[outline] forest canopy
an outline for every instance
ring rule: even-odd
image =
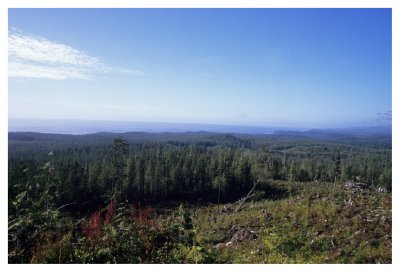
[[[204,251],[195,233],[190,212],[182,207],[175,209],[182,203],[194,207],[218,207],[206,220],[217,221],[221,217],[220,204],[231,206],[238,201],[236,211],[240,210],[248,196],[253,192],[262,199],[279,199],[291,196],[282,205],[292,206],[291,199],[305,199],[304,204],[311,208],[310,200],[321,195],[315,191],[323,190],[327,195],[323,200],[333,197],[334,201],[329,205],[338,205],[336,210],[354,198],[378,206],[384,201],[386,214],[391,200],[383,195],[363,197],[358,194],[347,200],[348,192],[335,189],[349,181],[376,190],[391,192],[392,176],[391,135],[378,135],[362,136],[329,134],[289,133],[282,132],[268,135],[223,134],[203,132],[193,133],[103,133],[80,135],[21,133],[9,133],[9,262],[135,262],[223,262],[222,257],[211,256],[214,247]],[[373,262],[389,258],[376,253],[352,257],[350,252],[342,261],[369,260]],[[54,247],[66,248],[66,256],[53,255]],[[390,226],[386,215],[382,214],[380,223],[385,229]],[[267,252],[276,250],[268,240],[264,240]],[[158,219],[154,220],[152,207],[158,207]],[[203,231],[210,227],[200,221],[196,221]],[[390,243],[382,240],[377,250],[381,247],[390,247]],[[138,235],[137,241],[125,235]],[[265,229],[261,228],[257,233],[270,233]],[[288,254],[299,248],[289,247]],[[132,253],[120,247],[130,247]],[[113,251],[105,256],[104,250]],[[58,241],[56,245],[51,244],[54,239]],[[175,207],[171,212],[167,207]],[[271,185],[278,181],[279,186]]]

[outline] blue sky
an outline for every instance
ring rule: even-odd
[[[297,127],[337,127],[391,124],[392,94],[391,9],[9,9],[9,117],[34,118],[202,123]]]

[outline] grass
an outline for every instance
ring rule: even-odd
[[[246,203],[239,211],[235,212],[239,204],[229,203],[219,206],[215,205],[182,207],[170,209],[158,207],[155,211],[149,207],[143,208],[124,205],[115,206],[113,202],[106,208],[78,221],[69,223],[64,231],[49,230],[40,232],[34,237],[35,244],[28,259],[19,258],[17,262],[46,263],[252,263],[392,263],[392,194],[372,191],[366,192],[347,190],[341,186],[328,183],[306,183],[269,181],[260,185],[255,199]]]
[[[193,210],[193,221],[196,231],[198,242],[208,249],[217,251],[218,260],[223,263],[391,263],[392,234],[391,223],[391,194],[387,193],[347,191],[337,185],[322,183],[292,183],[292,196],[276,200],[263,200],[252,203],[243,210],[237,213],[229,212],[222,212],[218,214],[216,206],[198,208]],[[230,243],[227,234],[232,229],[248,229],[256,234],[256,238]],[[290,190],[290,184],[281,182],[271,182],[270,185],[285,190]]]

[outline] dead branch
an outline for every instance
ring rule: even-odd
[[[254,189],[255,189],[259,182],[256,182],[252,188],[248,193],[243,199],[240,203],[236,210],[235,211],[236,214],[240,209],[244,203],[250,196]]]

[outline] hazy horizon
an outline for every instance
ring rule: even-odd
[[[241,125],[229,124],[195,123],[173,122],[154,122],[132,121],[89,120],[65,119],[9,118],[8,128],[9,132],[25,132],[60,133],[83,134],[102,132],[189,132],[209,132],[226,133],[259,134],[270,134],[277,130],[305,130],[308,128],[294,127],[285,127]]]
[[[387,9],[9,9],[9,72],[9,118],[59,119],[203,124],[273,127],[298,127],[315,128],[377,126],[391,124],[392,109],[391,10]]]
[[[189,123],[159,122],[125,121],[89,120],[53,119],[12,118],[9,117],[8,132],[29,132],[50,133],[73,134],[87,134],[103,132],[117,133],[136,132],[163,133],[161,132],[204,132],[227,133],[250,134],[271,134],[277,131],[299,131],[322,130],[358,129],[377,128],[383,128],[382,131],[386,131],[392,125],[370,126],[344,127],[295,127],[273,126],[259,126],[243,125],[221,124]]]

